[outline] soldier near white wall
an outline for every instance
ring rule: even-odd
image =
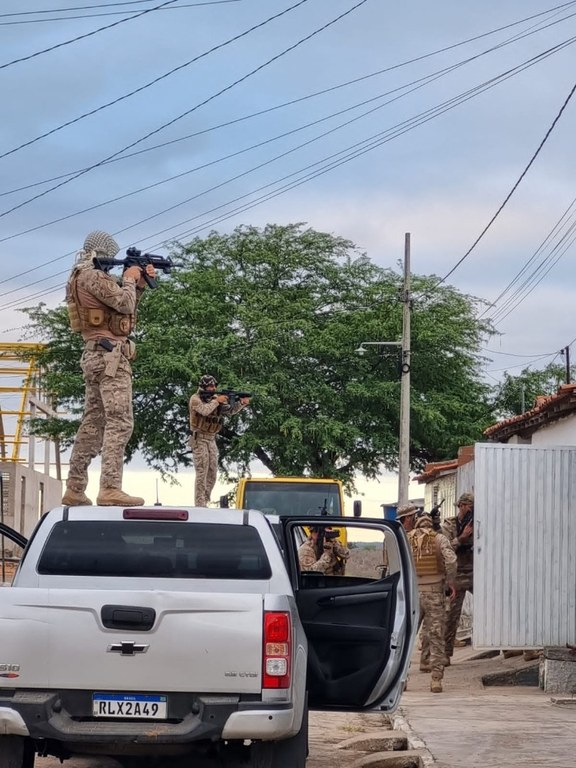
[[[120,248],[109,234],[96,230],[87,236],[68,281],[66,295],[72,330],[81,333],[85,343],[81,364],[85,386],[84,414],[73,445],[65,493],[61,502],[66,505],[89,505],[93,502],[84,494],[88,483],[88,467],[93,458],[101,453],[101,474],[97,505],[137,506],[144,504],[144,499],[125,493],[122,489],[122,481],[125,447],[133,432],[132,373],[130,362],[135,356],[135,346],[128,338],[136,323],[136,307],[145,287],[142,268],[133,265],[125,270],[120,283],[104,269],[99,268],[98,258],[115,258]],[[155,277],[155,269],[149,265],[145,271],[151,278]]]
[[[473,593],[473,527],[474,497],[472,493],[462,493],[456,503],[458,511],[456,516],[445,520],[442,527],[443,532],[450,542],[456,553],[457,561],[456,594],[454,601],[449,606],[446,626],[445,645],[446,658],[449,664],[453,653],[456,634],[462,611],[463,602],[467,591]]]
[[[216,436],[222,429],[224,417],[235,415],[249,404],[250,400],[247,396],[240,398],[236,404],[230,404],[228,395],[216,393],[217,380],[212,376],[204,374],[200,379],[197,392],[189,399],[189,412],[191,436],[188,442],[192,450],[195,472],[195,506],[206,507],[208,503],[217,478],[218,460],[218,450],[216,442]]]
[[[427,514],[423,514],[416,522],[414,528],[407,534],[412,550],[418,580],[420,611],[420,620],[422,628],[423,650],[420,663],[421,671],[431,672],[431,692],[436,693],[442,692],[442,681],[444,672],[445,652],[445,624],[446,620],[445,599],[446,588],[449,588],[451,599],[455,594],[454,582],[456,577],[456,556],[449,542],[444,535],[434,530],[432,518]]]

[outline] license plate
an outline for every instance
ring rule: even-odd
[[[93,697],[93,717],[131,719],[167,719],[167,696],[157,695],[125,694],[117,694],[95,693]]]

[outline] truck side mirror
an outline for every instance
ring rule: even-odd
[[[229,508],[229,504],[228,495],[222,495],[219,500],[219,504],[221,508]]]
[[[362,501],[360,500],[354,500],[353,503],[353,516],[355,517],[359,517],[361,516],[362,508]]]

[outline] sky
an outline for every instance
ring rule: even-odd
[[[0,342],[22,340],[26,318],[19,310],[42,301],[53,307],[63,300],[65,279],[87,232],[98,228],[113,233],[121,246],[167,254],[170,242],[205,236],[213,228],[225,233],[238,225],[300,222],[350,239],[378,265],[396,268],[403,253],[405,233],[410,231],[412,271],[436,275],[463,292],[493,303],[487,310],[499,334],[485,349],[487,381],[561,359],[558,351],[575,340],[572,291],[574,268],[572,241],[575,97],[560,112],[574,86],[576,2],[502,0],[387,3],[380,0],[133,0],[127,2],[88,0],[3,0],[0,11],[0,79],[4,119],[0,123]],[[478,243],[473,245],[512,191],[509,200]]]

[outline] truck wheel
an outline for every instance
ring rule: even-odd
[[[305,707],[301,729],[296,735],[288,739],[278,741],[260,742],[252,744],[250,768],[305,768],[308,754],[308,706]]]
[[[5,735],[0,737],[0,768],[34,768],[35,752],[32,741],[21,736]]]

